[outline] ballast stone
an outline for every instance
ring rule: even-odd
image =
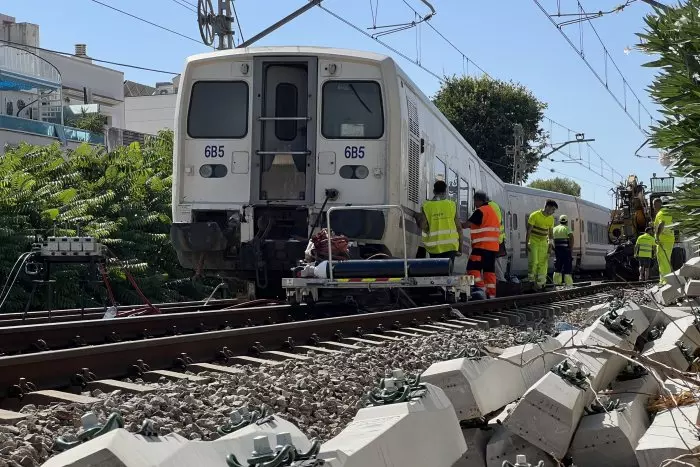
[[[433,384],[442,389],[450,400],[460,421],[481,417],[500,408],[522,396],[529,387],[542,377],[544,373],[563,360],[563,356],[553,353],[561,348],[561,343],[556,338],[548,337],[543,342],[526,344],[507,348],[497,357],[485,357],[478,359],[463,358],[433,363],[421,376],[421,381]]]
[[[403,403],[363,408],[340,434],[322,445],[318,458],[325,461],[325,467],[390,467],[399,466],[464,467],[468,465],[464,459],[467,446],[452,405],[442,389],[427,383],[427,392],[422,398]]]
[[[659,388],[656,381],[651,375],[633,380],[618,382],[614,384],[610,400],[619,399],[620,405],[617,410],[613,410],[608,413],[591,414],[583,416],[569,449],[569,454],[580,466],[615,467],[636,465],[637,461],[635,453],[635,449],[639,440],[647,429],[650,423],[646,407],[649,395],[657,393]]]
[[[504,422],[507,429],[546,452],[553,454],[556,458],[561,458],[565,455],[586,406],[594,399],[594,394],[591,390],[599,391],[608,385],[627,363],[624,359],[600,350],[578,349],[570,354],[569,361],[581,364],[589,375],[588,380],[590,386],[582,389],[566,381],[552,371],[548,373],[528,390]],[[597,321],[583,331],[583,344],[618,348],[629,350],[633,349],[637,337],[648,328],[648,321],[643,311],[636,304],[627,304],[617,312],[622,316],[634,320],[629,336],[619,336],[607,330],[601,321]],[[574,344],[581,337],[574,335]]]

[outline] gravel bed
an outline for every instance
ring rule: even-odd
[[[217,428],[227,422],[231,411],[242,406],[257,407],[265,404],[275,412],[296,425],[311,438],[316,437],[325,441],[338,434],[363,405],[363,397],[388,370],[399,368],[410,374],[419,373],[436,361],[443,360],[469,347],[506,347],[526,342],[533,328],[518,329],[507,325],[486,331],[473,329],[440,333],[424,337],[364,346],[363,350],[352,353],[329,354],[315,354],[312,362],[289,360],[275,367],[236,366],[241,374],[231,375],[212,372],[198,374],[212,378],[212,383],[205,384],[160,379],[155,392],[145,395],[135,395],[118,390],[107,394],[95,389],[89,394],[102,400],[89,408],[75,404],[57,404],[46,406],[27,405],[20,410],[29,417],[14,426],[0,426],[0,467],[34,467],[49,459],[55,436],[72,436],[81,429],[80,417],[88,410],[93,411],[102,423],[114,411],[121,413],[128,431],[137,432],[145,418],[151,419],[160,434],[176,433],[190,439],[212,440],[218,437]],[[556,322],[564,320],[571,325],[580,327],[583,314],[575,311],[557,319],[534,324],[536,330],[551,334]]]

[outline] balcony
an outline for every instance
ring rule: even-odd
[[[6,130],[30,134],[38,136],[48,137],[62,142],[69,141],[81,143],[82,142],[88,143],[94,145],[105,145],[104,135],[99,134],[54,123],[40,121],[5,115],[0,115],[0,130]]]
[[[0,44],[0,97],[5,91],[13,94],[14,99],[8,101],[8,108],[0,109],[8,115],[0,115],[0,131],[5,130],[13,134],[13,140],[43,141],[52,142],[46,138],[60,141],[64,145],[72,141],[72,146],[83,142],[95,145],[105,145],[105,139],[103,135],[63,125],[62,85],[60,72],[48,61],[32,52],[30,48],[21,48]],[[15,102],[17,92],[23,98]],[[32,113],[36,118],[23,118],[26,115],[32,117]],[[21,134],[29,135],[24,140]],[[26,98],[27,104],[23,103]]]

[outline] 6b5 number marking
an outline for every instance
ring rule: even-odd
[[[344,152],[345,157],[349,159],[363,159],[365,156],[365,146],[346,146]]]
[[[211,158],[218,157],[223,158],[225,152],[224,147],[223,145],[219,146],[212,145],[210,146],[205,146],[204,151],[204,156],[207,158]]]

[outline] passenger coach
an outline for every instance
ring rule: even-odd
[[[321,212],[330,206],[400,204],[405,213],[409,257],[414,257],[420,243],[420,230],[411,217],[429,196],[435,179],[444,179],[464,221],[473,208],[472,194],[482,188],[508,212],[508,228],[516,227],[506,186],[477,156],[472,148],[390,57],[371,53],[314,47],[267,47],[215,52],[189,57],[181,77],[175,123],[172,239],[183,267],[256,282],[258,286],[278,285],[280,277],[302,258],[314,224],[325,225],[325,216],[317,219]],[[332,213],[332,229],[356,241],[362,258],[378,253],[403,257],[400,213],[357,209]],[[513,262],[513,273],[523,273],[520,263]],[[526,222],[526,212],[517,212],[522,227]],[[508,252],[515,251],[509,237]]]

